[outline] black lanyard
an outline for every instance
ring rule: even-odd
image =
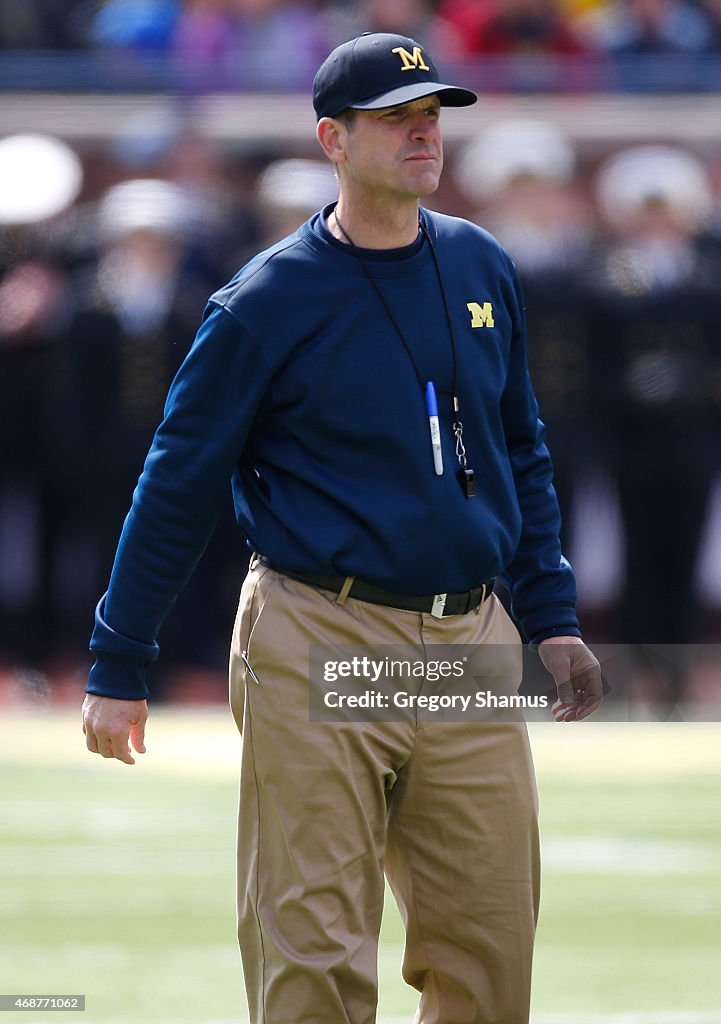
[[[460,419],[458,393],[458,356],[456,339],[446,290],[441,272],[439,258],[422,212],[419,219],[421,232],[429,245],[442,298],[451,343],[453,372],[452,377],[453,431],[456,441],[456,455],[460,467],[457,477],[467,498],[471,498],[475,493],[475,475],[473,470],[467,467],[466,451],[463,442],[463,425]],[[340,222],[334,208],[333,213],[339,229],[348,243],[353,254],[359,261],[383,306],[411,361],[422,392],[425,392],[427,385],[423,380],[412,350],[377,280],[372,273],[368,262]]]

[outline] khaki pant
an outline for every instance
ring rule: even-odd
[[[416,1024],[527,1024],[533,939],[538,906],[539,874],[536,789],[525,725],[521,722],[435,722],[427,720],[328,722],[311,721],[309,710],[309,645],[319,644],[491,645],[507,663],[497,667],[501,676],[512,672],[520,681],[521,651],[518,633],[495,596],[469,614],[439,620],[429,615],[378,607],[318,590],[254,563],[243,586],[231,653],[231,708],[243,736],[238,843],[238,899],[239,937],[252,1024],[373,1024],[377,998],[377,948],[386,873],[407,929],[402,977],[421,993]],[[240,656],[246,650],[258,683]]]

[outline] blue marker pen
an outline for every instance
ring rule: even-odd
[[[429,420],[434,466],[436,475],[443,475],[443,465],[438,410],[437,399],[433,383],[430,380],[426,385],[426,402]]]

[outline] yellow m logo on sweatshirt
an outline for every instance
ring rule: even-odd
[[[495,323],[493,315],[493,308],[491,302],[484,302],[483,305],[475,302],[468,302],[467,308],[471,314],[471,327],[476,328],[487,327],[491,328],[495,327]]]

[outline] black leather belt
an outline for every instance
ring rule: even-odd
[[[428,613],[438,618],[465,614],[475,609],[492,594],[494,581],[489,581],[474,589],[460,593],[443,593],[426,596],[404,595],[382,589],[357,578],[354,578],[345,596],[373,604],[411,611]],[[259,555],[258,560],[264,565],[300,582],[339,594],[344,589],[346,582],[346,577],[320,575],[296,572],[278,568]]]

